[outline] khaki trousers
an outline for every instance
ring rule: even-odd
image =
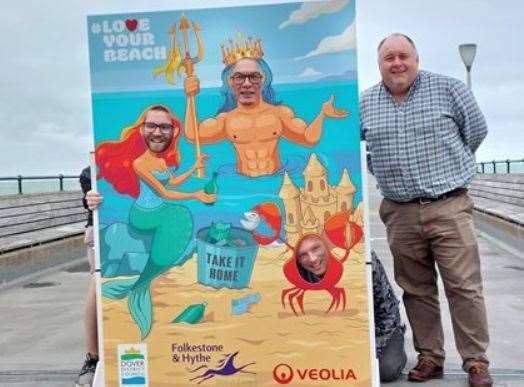
[[[387,229],[388,242],[394,258],[394,269],[396,282],[404,290],[403,299],[407,314],[413,333],[415,350],[419,353],[419,357],[428,357],[439,365],[443,365],[445,356],[444,339],[438,295],[436,266],[442,279],[451,314],[456,347],[462,358],[464,370],[468,370],[473,363],[489,364],[486,354],[489,339],[482,284],[479,254],[472,218],[473,202],[466,192],[459,195],[425,204],[418,203],[397,203],[384,198],[380,207],[379,214]]]

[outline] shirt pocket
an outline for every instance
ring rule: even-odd
[[[449,136],[454,130],[456,133],[456,125],[453,119],[452,113],[445,109],[438,108],[438,107],[426,106],[414,109],[410,117],[413,124],[412,129],[412,134],[416,136],[417,139],[424,140],[438,141],[444,136]]]

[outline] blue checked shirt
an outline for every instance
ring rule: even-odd
[[[362,93],[360,104],[361,136],[367,143],[370,154],[370,165],[383,196],[392,200],[403,202],[420,197],[435,197],[460,187],[466,187],[471,181],[475,173],[475,160],[474,153],[487,134],[487,124],[472,94],[462,82],[449,77],[420,70],[403,103],[397,104],[382,82],[374,86]]]

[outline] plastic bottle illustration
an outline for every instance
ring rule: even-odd
[[[184,322],[190,324],[195,324],[199,322],[203,319],[205,310],[208,302],[206,302],[199,304],[193,304],[189,306],[176,317],[172,322],[175,323],[179,323]]]
[[[213,176],[212,177],[209,181],[204,187],[204,192],[207,194],[218,194],[218,174],[217,172],[213,172]],[[212,205],[215,203],[205,203],[208,205]]]

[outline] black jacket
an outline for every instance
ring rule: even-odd
[[[88,226],[92,226],[93,224],[93,216],[92,211],[88,208],[85,196],[88,191],[91,190],[91,173],[89,165],[88,167],[84,168],[81,173],[79,179],[80,184],[84,195],[82,200],[84,207],[88,210],[88,214],[86,227]]]

